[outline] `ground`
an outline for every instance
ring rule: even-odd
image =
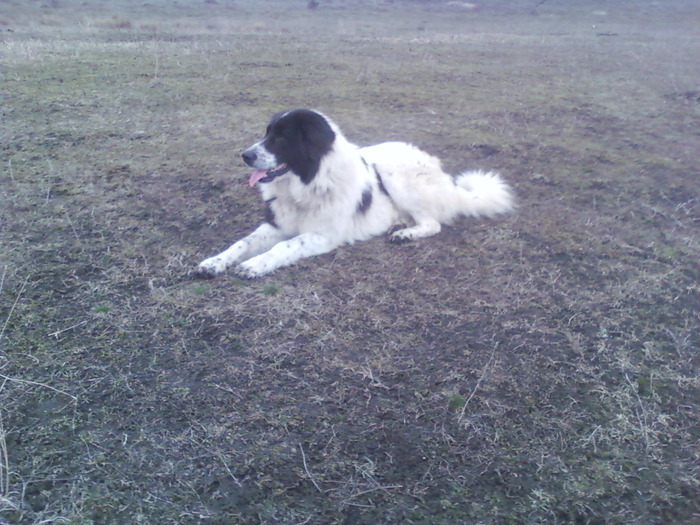
[[[0,6],[3,61],[0,201],[0,523],[7,524],[603,524],[683,524],[697,521],[697,393],[700,124],[698,8],[695,1],[486,1],[473,3],[324,1],[313,11],[293,1],[3,1]],[[498,170],[513,186],[519,203],[516,213],[490,220],[464,219],[434,237],[398,247],[380,238],[339,249],[253,282],[226,276],[205,283],[189,277],[196,264],[254,228],[264,214],[255,190],[249,188],[240,152],[260,137],[272,112],[293,107],[316,107],[333,117],[355,143],[405,139],[442,158],[448,172],[472,168]]]

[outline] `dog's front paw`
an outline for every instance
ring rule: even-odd
[[[389,242],[396,244],[406,243],[415,240],[411,232],[406,229],[402,229],[392,233],[389,237]]]
[[[223,273],[226,269],[225,262],[220,257],[216,256],[205,260],[200,263],[193,273],[195,278],[211,279]]]
[[[239,277],[246,279],[255,279],[260,277],[266,273],[261,271],[253,265],[248,262],[246,262],[239,265],[235,268],[235,274]]]
[[[272,272],[279,266],[275,264],[275,260],[267,254],[262,254],[246,261],[236,266],[235,273],[240,277],[248,279],[255,279]]]

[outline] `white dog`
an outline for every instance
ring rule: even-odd
[[[430,236],[439,232],[442,224],[449,223],[459,216],[491,216],[512,210],[514,205],[510,188],[496,173],[477,171],[466,172],[454,177],[444,173],[438,159],[406,143],[392,142],[361,148],[349,143],[336,125],[321,113],[303,108],[274,114],[263,139],[243,153],[244,162],[255,169],[250,177],[249,186],[258,185],[267,206],[266,221],[253,232],[221,253],[200,263],[196,273],[202,277],[214,277],[234,265],[237,275],[248,278],[259,277],[304,258],[329,252],[343,244],[366,239],[385,233],[399,222],[409,226],[390,234],[391,241],[408,241]]]

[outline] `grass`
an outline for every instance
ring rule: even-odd
[[[697,35],[690,1],[617,3],[493,1],[470,10],[434,3],[323,2],[313,11],[288,2],[90,2],[50,2],[5,2],[3,13],[3,140],[0,176],[0,523],[312,523],[325,524],[692,523],[697,520],[697,417],[698,171]],[[333,116],[353,141],[364,143],[406,139],[440,156],[451,173],[470,167],[499,170],[517,189],[518,213],[495,221],[462,221],[432,239],[395,247],[381,238],[336,250],[252,283],[227,276],[202,285],[188,277],[192,266],[252,229],[263,215],[257,196],[247,188],[238,152],[258,138],[271,112],[295,106],[315,106]]]

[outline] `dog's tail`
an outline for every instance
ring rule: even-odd
[[[510,187],[497,173],[478,170],[464,172],[455,178],[456,185],[465,191],[461,192],[462,210],[463,215],[478,217],[483,216],[491,217],[498,214],[512,211],[515,207],[515,201]]]

